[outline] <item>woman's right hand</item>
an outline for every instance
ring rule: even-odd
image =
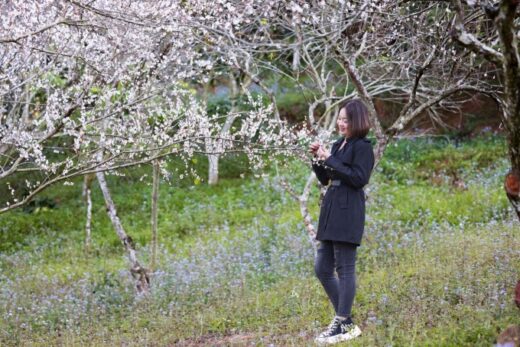
[[[316,155],[317,152],[321,145],[319,142],[315,142],[311,144],[310,144],[309,148],[309,152],[314,155]]]

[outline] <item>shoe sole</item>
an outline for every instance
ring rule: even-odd
[[[316,338],[315,341],[318,345],[323,345],[332,344],[353,339],[361,335],[362,332],[358,326],[354,326],[356,327],[351,331],[348,333],[343,334],[339,334],[335,336],[324,338]]]

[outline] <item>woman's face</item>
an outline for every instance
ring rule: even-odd
[[[341,135],[345,137],[349,137],[350,128],[349,125],[345,108],[342,108],[339,113],[337,120],[337,122],[338,130]]]

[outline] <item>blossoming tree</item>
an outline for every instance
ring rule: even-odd
[[[104,173],[174,155],[187,159],[197,152],[220,154],[231,151],[244,151],[253,159],[268,150],[290,151],[299,134],[272,117],[272,110],[256,100],[250,98],[251,112],[232,114],[241,122],[236,132],[222,132],[222,126],[215,118],[207,115],[205,106],[186,86],[186,82],[202,77],[211,66],[203,51],[194,50],[191,11],[201,12],[207,4],[203,1],[180,2],[162,1],[133,2],[105,0],[92,1],[58,0],[32,1],[10,0],[0,4],[2,33],[0,37],[0,128],[1,182],[9,187],[11,194],[0,208],[2,213],[24,205],[40,192],[58,182],[69,182],[73,177],[94,173],[104,195],[111,221],[126,250],[138,292],[147,292],[149,283],[147,269],[139,262],[133,242],[120,222]],[[25,187],[16,186],[11,181],[24,176]],[[233,15],[233,26],[242,20]]]

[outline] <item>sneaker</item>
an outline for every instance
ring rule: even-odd
[[[352,322],[351,317],[343,320],[337,317],[335,317],[327,329],[316,338],[315,341],[318,344],[332,344],[352,339],[362,334],[359,327]]]

